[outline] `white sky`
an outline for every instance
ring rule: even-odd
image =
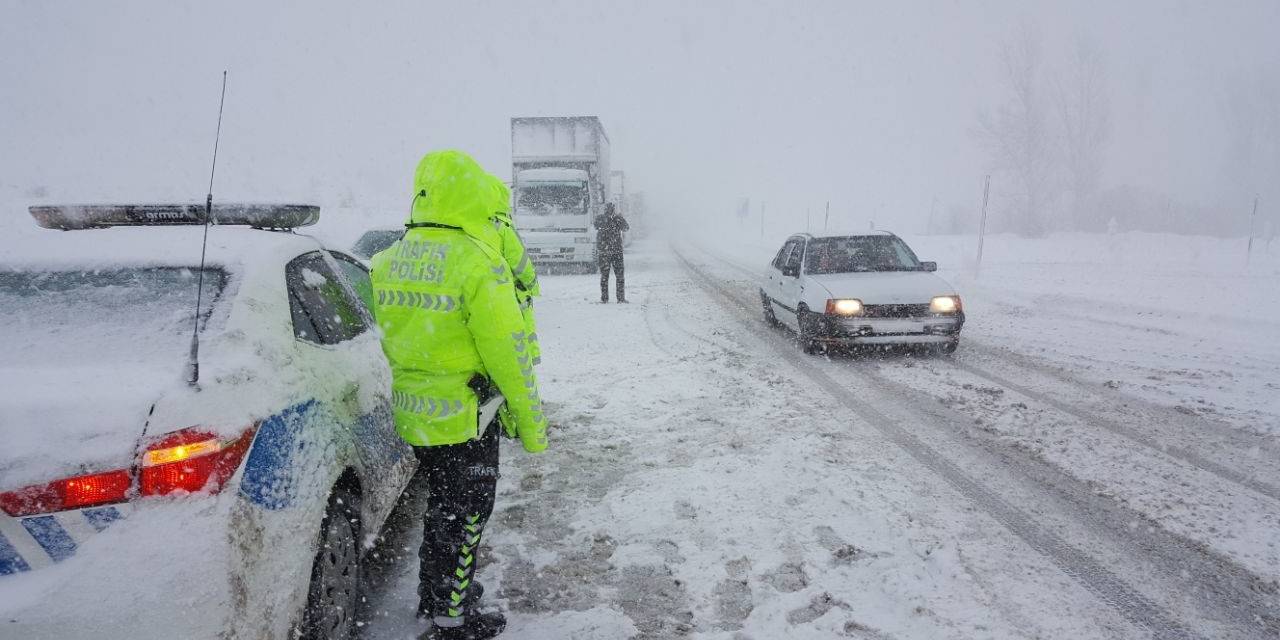
[[[1082,33],[1100,42],[1109,63],[1114,132],[1104,186],[1130,182],[1190,200],[1224,199],[1221,93],[1227,78],[1280,72],[1280,2],[609,2],[343,3],[320,9],[311,3],[3,2],[0,14],[0,195],[20,197],[37,184],[61,201],[202,199],[207,183],[221,70],[231,71],[215,195],[223,199],[300,197],[330,203],[349,190],[360,205],[401,210],[407,205],[412,168],[424,151],[444,147],[464,148],[499,176],[509,174],[509,117],[529,115],[600,115],[613,142],[614,164],[666,211],[683,215],[728,211],[742,195],[803,221],[804,209],[830,199],[836,219],[918,227],[936,194],[943,206],[976,204],[987,160],[971,134],[977,112],[1002,100],[996,56],[999,40],[1023,22],[1043,34],[1046,62],[1060,65],[1070,40]],[[0,217],[26,216],[21,210],[6,210]]]

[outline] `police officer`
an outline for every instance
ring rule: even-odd
[[[535,364],[540,363],[540,350],[533,310],[533,298],[540,296],[540,287],[534,265],[528,256],[511,219],[511,203],[510,190],[498,177],[490,175],[490,180],[494,195],[494,208],[493,221],[501,239],[501,253],[512,271],[519,304],[524,318],[529,349]]]
[[[485,171],[471,158],[458,150],[427,153],[416,169],[412,210],[404,238],[371,259],[375,316],[383,332],[382,345],[392,367],[392,402],[397,433],[414,447],[429,495],[420,550],[419,615],[432,625],[425,637],[446,640],[494,638],[506,627],[501,613],[478,611],[477,549],[494,505],[499,458],[498,429],[519,437],[526,452],[540,452],[547,447],[546,424],[511,271],[501,253],[501,237],[493,222],[493,192]],[[505,421],[494,418],[505,397]]]
[[[601,303],[608,303],[608,285],[610,268],[616,273],[616,302],[625,304],[625,281],[623,251],[623,233],[629,230],[629,225],[623,216],[617,214],[613,203],[607,203],[605,213],[595,219],[593,223],[597,230],[597,258],[601,279]]]

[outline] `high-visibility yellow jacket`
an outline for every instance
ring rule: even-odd
[[[382,344],[393,372],[393,406],[397,431],[410,445],[425,446],[457,444],[477,437],[478,396],[468,384],[478,374],[490,380],[506,398],[507,429],[518,434],[526,451],[537,452],[547,447],[546,425],[523,318],[517,300],[512,274],[501,253],[501,236],[492,222],[492,192],[483,169],[468,156],[455,150],[429,153],[418,165],[414,183],[415,199],[406,236],[371,259],[375,316],[383,333]]]
[[[536,364],[540,362],[540,350],[533,307],[533,298],[540,295],[540,287],[535,268],[527,253],[510,217],[510,189],[496,177],[490,177],[495,196],[493,221],[501,239],[501,252],[506,262],[513,272],[517,294],[524,319],[528,344]]]

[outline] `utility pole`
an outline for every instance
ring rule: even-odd
[[[975,279],[977,279],[980,270],[983,254],[985,231],[987,220],[987,210],[990,180],[990,173],[985,178],[983,200],[980,217],[980,221],[978,243],[977,255],[975,267]]]
[[[830,209],[830,204],[829,199],[826,203],[824,219],[824,233],[828,229]]]
[[[1249,219],[1248,232],[1248,239],[1246,257],[1246,265],[1250,264],[1256,215],[1260,197],[1259,194],[1255,194],[1255,199],[1253,205],[1252,212]]]
[[[806,233],[809,233],[811,230],[811,226],[810,222],[811,218],[811,207],[806,207]]]

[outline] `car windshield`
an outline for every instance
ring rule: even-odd
[[[587,205],[586,192],[581,183],[552,183],[533,186],[525,185],[520,187],[518,205],[522,213],[541,215],[585,214]]]
[[[394,229],[390,230],[371,230],[362,235],[352,248],[352,252],[357,256],[366,259],[388,248],[404,235],[404,229]]]
[[[162,267],[97,270],[26,271],[0,271],[0,326],[5,327],[6,339],[0,342],[0,365],[104,363],[151,362],[166,358],[181,366],[191,332],[192,315],[196,306],[197,268]],[[227,278],[223,270],[205,269],[202,322],[206,320],[221,298]]]
[[[810,242],[805,255],[805,272],[811,274],[825,274],[859,272],[910,271],[920,270],[920,263],[912,251],[897,236],[877,235],[817,239]]]

